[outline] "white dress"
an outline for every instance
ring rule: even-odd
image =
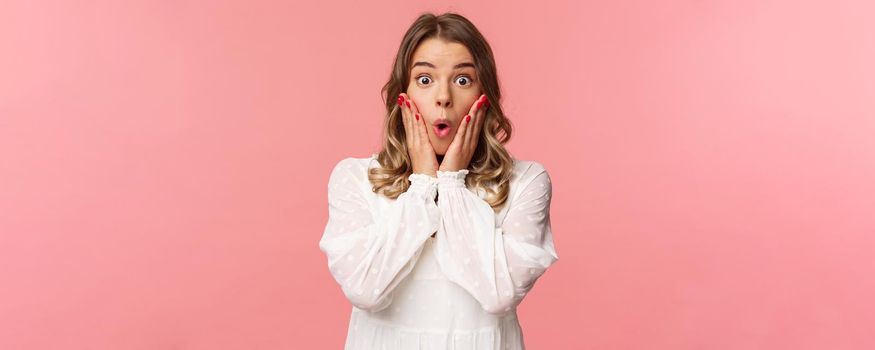
[[[367,168],[379,166],[375,154],[368,158],[345,158],[335,165],[328,182],[329,219],[318,247],[327,257],[329,270],[352,305],[345,349],[392,350],[427,349],[525,349],[522,332],[516,314],[516,307],[538,279],[558,258],[553,243],[550,221],[551,183],[549,175],[542,165],[533,161],[515,160],[508,202],[497,214],[485,200],[486,192],[481,189],[473,191],[466,187],[464,180],[469,170],[450,172],[437,171],[437,178],[422,173],[409,175],[411,186],[394,200],[374,193],[367,176]]]

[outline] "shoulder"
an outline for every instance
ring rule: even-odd
[[[514,159],[513,182],[526,184],[537,178],[549,181],[549,174],[545,166],[540,162],[532,160],[528,160]]]
[[[516,202],[515,199],[526,193],[530,195],[536,195],[539,197],[550,197],[552,192],[552,185],[549,173],[546,168],[542,163],[532,160],[519,160],[515,159],[514,166],[514,173],[511,182],[511,192],[512,202]]]
[[[334,169],[336,170],[341,168],[346,169],[367,168],[369,163],[373,160],[375,161],[375,156],[374,155],[366,157],[346,157],[341,159],[335,163]]]
[[[344,181],[343,179],[356,179],[367,178],[367,171],[369,167],[371,167],[372,162],[376,162],[375,155],[372,155],[367,157],[345,157],[336,162],[330,174],[330,181],[335,181],[339,180]]]

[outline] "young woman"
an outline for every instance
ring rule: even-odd
[[[389,81],[382,90],[386,102],[385,139],[381,151],[367,158],[346,157],[335,165],[328,182],[329,219],[318,247],[327,255],[329,270],[353,306],[344,349],[525,349],[515,309],[539,277],[558,259],[553,243],[550,220],[551,180],[543,164],[512,158],[503,146],[511,136],[511,124],[502,112],[495,63],[490,46],[472,23],[460,15],[448,13],[439,16],[425,14],[416,19],[402,40]]]

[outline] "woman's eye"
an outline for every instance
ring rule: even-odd
[[[472,84],[472,80],[470,77],[466,76],[461,76],[456,79],[457,83],[463,86],[467,86]],[[417,83],[421,84],[422,85],[427,85],[431,83],[432,81],[430,77],[426,76],[423,75],[416,78]]]

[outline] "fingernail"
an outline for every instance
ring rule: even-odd
[[[465,119],[466,123],[470,122],[471,117],[470,115],[466,115]]]
[[[404,100],[403,96],[399,95],[398,100],[397,98],[397,103],[400,107],[402,105],[402,101]]]
[[[420,119],[420,114],[417,113],[415,116],[417,121]]]
[[[407,105],[408,109],[409,107],[410,109],[411,105],[408,99],[407,101],[405,101]]]

